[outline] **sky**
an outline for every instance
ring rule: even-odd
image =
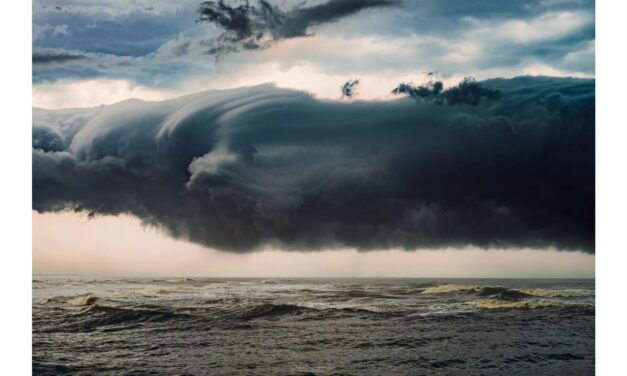
[[[595,24],[594,2],[583,0],[481,1],[391,1],[386,4],[356,10],[325,22],[299,21],[305,28],[290,34],[262,22],[254,29],[265,36],[258,49],[241,48],[248,40],[228,42],[229,35],[217,22],[201,21],[200,1],[86,0],[35,0],[33,4],[33,105],[46,108],[82,107],[113,103],[132,97],[149,100],[160,100],[209,89],[238,87],[273,82],[279,86],[309,91],[322,98],[339,99],[339,85],[350,79],[360,79],[359,94],[362,99],[387,98],[395,83],[407,81],[421,83],[430,72],[436,72],[444,82],[453,84],[468,75],[481,79],[529,74],[557,76],[594,77]],[[273,0],[271,4],[285,10],[284,18],[302,2]],[[303,8],[311,8],[327,2],[309,0]],[[252,0],[251,6],[259,8],[259,2]],[[226,1],[234,6],[245,2]]]
[[[579,0],[497,1],[417,1],[367,0],[178,2],[136,1],[33,1],[33,268],[34,272],[242,276],[413,276],[417,277],[594,276],[594,2]]]
[[[105,216],[92,219],[68,213],[40,214],[33,212],[33,274],[70,274],[102,276],[238,277],[296,277],[413,278],[594,278],[595,256],[586,253],[527,249],[509,250],[486,250],[470,247],[463,250],[425,250],[413,251],[393,250],[362,252],[355,250],[329,250],[322,252],[288,252],[270,249],[244,254],[235,254],[207,248],[187,242],[173,239],[154,229],[143,227],[137,218],[126,216],[120,218]],[[73,236],[59,236],[63,234],[73,234]]]

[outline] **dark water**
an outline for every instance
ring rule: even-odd
[[[469,374],[594,375],[595,356],[594,341],[594,280],[444,280],[410,279],[102,279],[35,276],[33,283],[33,374],[94,374],[233,375],[244,374],[279,375],[302,374],[335,375],[452,375]]]

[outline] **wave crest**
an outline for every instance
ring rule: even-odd
[[[421,292],[427,294],[450,293],[466,293],[475,294],[478,296],[497,296],[501,299],[521,299],[531,297],[549,298],[572,297],[582,297],[588,295],[586,292],[573,290],[553,290],[537,288],[523,288],[519,289],[500,286],[482,286],[455,284],[444,284],[426,288]]]
[[[479,287],[470,285],[448,284],[442,284],[444,285],[439,285],[431,287],[426,288],[421,292],[427,294],[443,293],[462,292],[473,292],[480,288]]]
[[[535,288],[537,289],[521,289],[520,291],[524,293],[532,296],[548,298],[561,297],[579,297],[584,296],[587,294],[581,291],[565,290],[550,290]]]
[[[544,308],[567,307],[586,307],[585,305],[560,302],[556,301],[512,301],[496,299],[489,299],[485,300],[474,300],[468,303],[475,308],[492,309],[531,309]]]

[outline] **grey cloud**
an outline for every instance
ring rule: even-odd
[[[51,111],[35,109],[33,116],[33,208],[38,211],[74,210],[97,214],[131,214],[177,238],[229,251],[244,252],[267,246],[305,250],[352,247],[362,250],[400,248],[407,249],[474,246],[487,247],[551,247],[594,252],[594,105],[594,80],[521,77],[480,82],[481,86],[503,93],[499,101],[482,101],[475,106],[439,106],[431,101],[415,101],[408,98],[371,102],[320,101],[302,92],[266,86],[206,92],[158,103],[132,100],[95,109]]]
[[[274,42],[278,40],[305,36],[309,35],[309,29],[314,26],[334,22],[368,8],[386,7],[398,4],[398,0],[330,0],[324,3],[308,7],[301,5],[285,11],[265,0],[259,0],[256,6],[250,5],[248,1],[240,5],[230,5],[221,0],[204,2],[199,6],[200,21],[211,23],[222,29],[223,33],[215,41],[208,41],[212,46],[207,53],[216,54],[241,50],[251,50],[269,47]]]
[[[88,55],[78,52],[59,50],[43,49],[33,51],[32,57],[32,61],[33,65],[61,64],[68,62],[71,62],[79,60],[87,59]]]

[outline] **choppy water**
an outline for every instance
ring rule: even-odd
[[[114,374],[217,375],[258,374],[265,375],[318,374],[366,375],[477,374],[594,375],[594,280],[440,280],[418,279],[135,279],[99,279],[68,277],[35,276],[33,282],[33,374]]]

